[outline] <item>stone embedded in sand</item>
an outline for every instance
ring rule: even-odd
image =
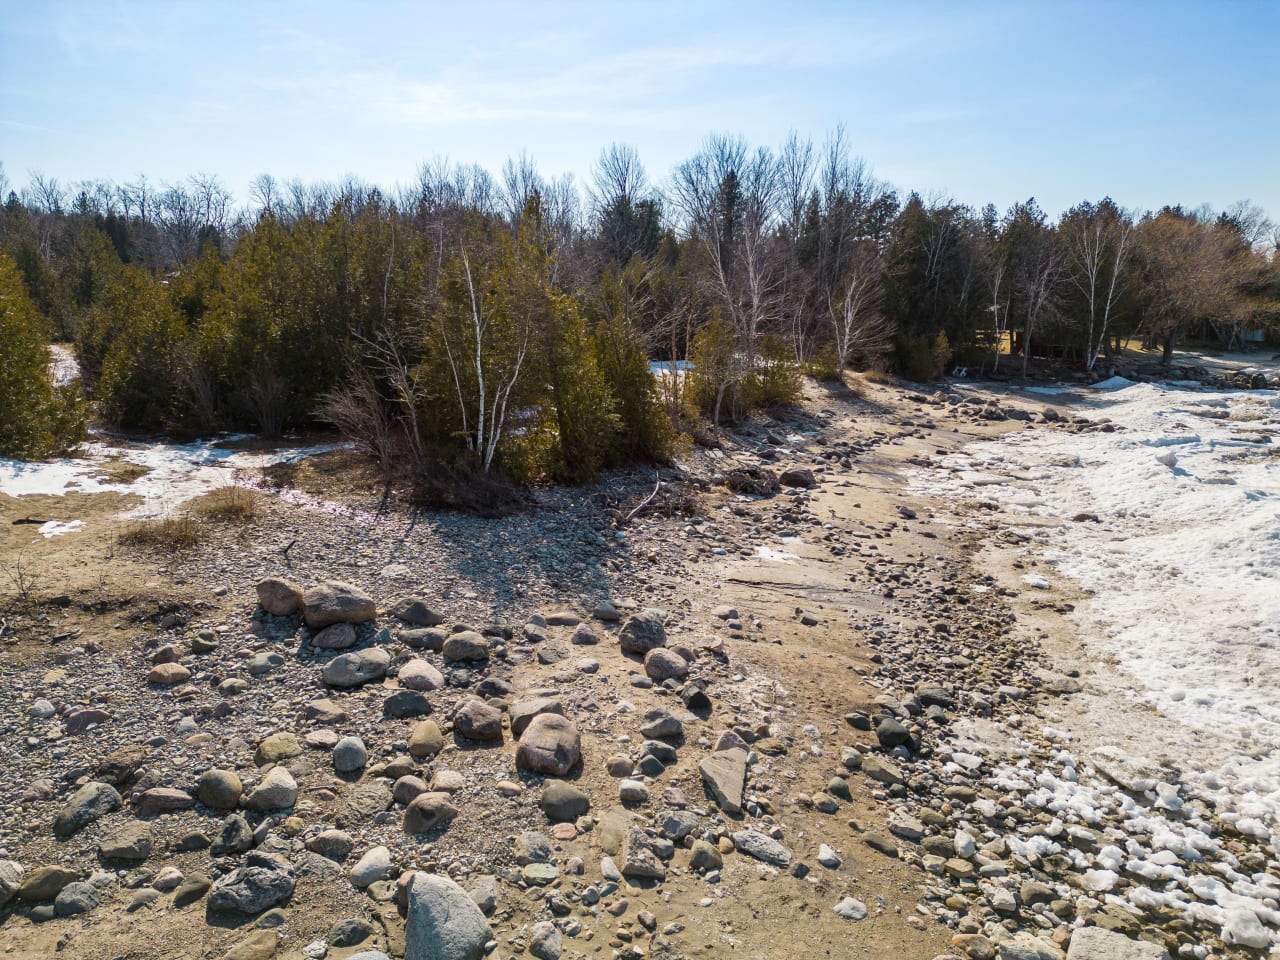
[[[261,581],[255,586],[259,603],[267,613],[276,616],[287,616],[297,613],[303,603],[303,592],[296,586],[281,579],[269,578]]]
[[[389,652],[380,646],[343,654],[326,663],[322,671],[323,680],[331,686],[342,688],[352,688],[385,677],[391,658]]]
[[[273,733],[261,741],[255,750],[254,759],[256,765],[261,766],[278,763],[286,759],[298,756],[303,753],[303,748],[294,733],[285,731]]]
[[[642,656],[652,649],[664,646],[666,642],[666,633],[664,625],[665,615],[662,611],[652,608],[647,608],[628,618],[624,623],[619,634],[620,649],[625,653],[637,654]]]
[[[426,833],[439,826],[448,824],[458,815],[459,809],[451,803],[451,794],[443,792],[433,792],[429,791],[416,796],[404,811],[403,826],[404,832],[410,834]]]
[[[353,886],[359,889],[365,889],[378,880],[388,879],[397,873],[388,847],[379,845],[368,850],[349,871],[348,876]]]
[[[195,798],[185,791],[175,788],[149,788],[136,798],[135,811],[138,816],[147,817],[191,808],[195,803]]]
[[[339,622],[356,624],[371,620],[376,616],[376,606],[372,598],[358,587],[338,581],[329,581],[307,589],[303,596],[303,616],[308,627],[317,630]]]
[[[335,771],[339,773],[349,773],[362,769],[368,761],[368,754],[364,743],[359,737],[347,736],[338,741],[333,750],[333,762]]]
[[[318,649],[347,649],[355,645],[357,641],[357,633],[355,627],[350,623],[343,622],[329,625],[313,635],[310,641],[311,646]]]
[[[748,754],[743,749],[732,748],[709,756],[700,761],[699,768],[704,785],[725,813],[735,815],[742,812],[746,778]]]
[[[558,777],[565,776],[580,759],[580,736],[575,726],[567,719],[556,714],[541,714],[533,718],[521,737],[516,755],[517,768]]]
[[[642,719],[641,732],[646,738],[668,740],[677,739],[683,735],[683,723],[666,709],[656,709],[647,712]]]
[[[388,697],[383,703],[383,716],[389,719],[400,719],[425,716],[431,713],[432,709],[430,700],[421,691],[407,690],[400,690]]]
[[[551,821],[557,823],[571,822],[586,814],[590,808],[590,799],[587,793],[561,780],[548,780],[544,785],[541,801],[542,810]]]
[[[169,662],[156,665],[148,672],[148,682],[160,685],[171,685],[189,680],[191,676],[191,671],[180,663]]]
[[[131,823],[119,828],[103,839],[99,846],[99,854],[104,860],[143,861],[150,855],[152,847],[152,834],[150,825],[143,823]]]

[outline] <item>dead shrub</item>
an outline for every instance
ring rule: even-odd
[[[245,522],[255,519],[259,514],[259,497],[256,492],[247,488],[234,485],[230,485],[213,491],[193,502],[193,510],[197,516],[211,520],[227,522]]]
[[[119,542],[127,546],[160,551],[181,551],[191,549],[203,540],[203,531],[198,520],[189,514],[183,514],[134,522],[126,527],[119,535]]]

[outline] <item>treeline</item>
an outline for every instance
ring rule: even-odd
[[[1275,324],[1280,311],[1280,268],[1264,243],[1271,225],[1248,203],[1220,213],[1174,207],[1137,215],[1110,201],[1081,203],[1053,223],[1032,199],[1003,213],[898,192],[875,178],[838,131],[820,146],[794,136],[775,151],[716,135],[658,185],[649,180],[635,150],[617,145],[604,150],[584,191],[569,178],[546,179],[526,157],[508,162],[498,178],[479,167],[431,163],[391,195],[358,181],[308,185],[258,178],[245,210],[210,176],[175,185],[84,183],[68,187],[36,175],[22,192],[0,186],[3,310],[25,301],[41,336],[75,341],[87,393],[103,421],[125,429],[194,431],[245,427],[272,435],[320,420],[336,423],[377,456],[389,475],[406,465],[418,477],[455,471],[578,481],[613,463],[664,460],[679,433],[695,431],[699,413],[717,421],[794,398],[802,371],[832,377],[849,367],[876,367],[925,381],[958,365],[992,374],[1012,344],[1024,375],[1029,357],[1050,354],[1090,368],[1135,336],[1167,350],[1188,335],[1212,334],[1227,342]],[[673,361],[669,376],[651,377],[650,360]],[[67,418],[50,413],[46,436]]]

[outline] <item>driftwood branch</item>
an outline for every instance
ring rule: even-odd
[[[659,491],[661,484],[660,473],[656,478],[655,486],[651,494],[638,504],[623,520],[624,524],[629,522],[642,510],[653,501]]]

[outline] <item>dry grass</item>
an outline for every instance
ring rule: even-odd
[[[188,514],[135,522],[126,527],[119,535],[120,544],[154,550],[187,550],[199,544],[203,538],[203,531],[198,519]]]
[[[218,521],[246,522],[255,519],[259,514],[259,497],[256,492],[244,487],[229,485],[213,491],[195,500],[192,506],[194,513],[201,518]]]
[[[881,369],[873,368],[862,371],[860,375],[865,381],[885,385],[893,385],[896,381],[895,376],[887,370]]]

